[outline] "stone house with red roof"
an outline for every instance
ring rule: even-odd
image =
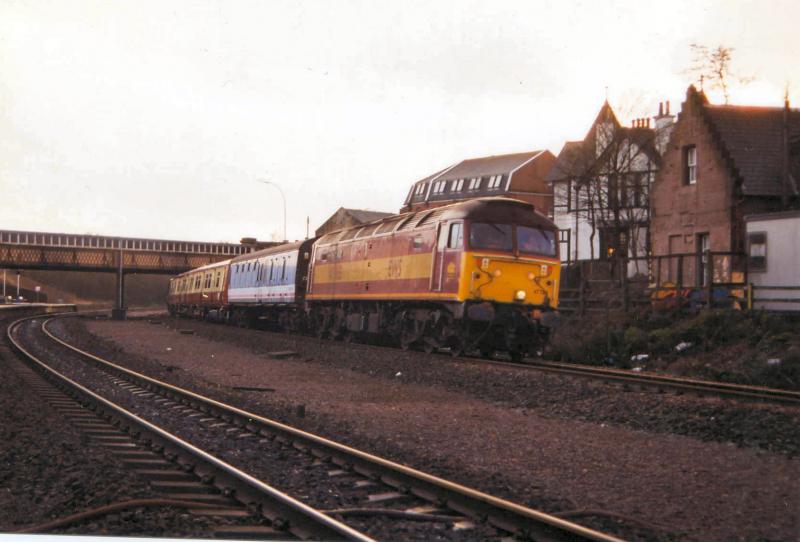
[[[463,160],[414,183],[410,189],[401,211],[405,212],[438,207],[459,201],[488,196],[502,196],[522,200],[533,204],[537,210],[546,216],[552,216],[552,188],[543,180],[555,161],[555,157],[549,150],[537,150],[530,152],[518,153]]]
[[[708,264],[705,255],[707,250],[743,253],[747,248],[745,216],[800,207],[800,111],[789,108],[788,100],[784,107],[760,107],[710,104],[704,93],[690,86],[661,161],[661,165],[651,192],[651,246],[653,255],[694,254],[696,258],[682,258],[681,278],[684,285],[703,285],[707,283],[709,269],[713,269],[715,281],[720,281],[742,271],[734,256]],[[675,281],[677,271],[673,261],[661,279]]]

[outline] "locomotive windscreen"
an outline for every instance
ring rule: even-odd
[[[479,249],[503,251],[511,252],[515,248],[522,253],[556,257],[556,245],[555,232],[527,226],[513,226],[505,224],[483,223],[471,223],[469,239],[471,249]],[[513,227],[516,228],[516,248],[514,244]]]

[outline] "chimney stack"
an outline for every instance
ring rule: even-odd
[[[659,102],[658,115],[654,117],[654,121],[653,126],[655,130],[655,145],[657,150],[661,155],[666,150],[666,146],[674,125],[674,118],[670,113],[670,101]],[[647,127],[650,128],[650,117],[647,120]]]

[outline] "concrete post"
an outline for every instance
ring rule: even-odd
[[[112,318],[115,320],[125,320],[127,311],[125,306],[124,291],[124,264],[123,251],[119,250],[117,255],[118,257],[117,278],[115,307],[112,311]]]

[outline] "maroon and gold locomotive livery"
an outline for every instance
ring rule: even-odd
[[[169,302],[171,311],[209,317],[235,315],[245,310],[250,320],[279,323],[278,311],[291,315],[292,328],[306,329],[322,336],[347,339],[373,337],[396,342],[405,348],[448,348],[455,353],[476,349],[487,355],[499,350],[518,358],[536,350],[547,337],[547,324],[558,304],[559,263],[556,226],[526,202],[504,198],[479,198],[438,208],[393,216],[362,226],[349,228],[299,243],[285,245],[186,273],[172,280]],[[214,289],[224,283],[224,295]]]
[[[428,350],[447,347],[454,352],[477,348],[484,353],[503,349],[518,358],[540,345],[546,330],[540,323],[541,314],[557,308],[558,296],[559,264],[556,226],[527,203],[505,198],[481,198],[434,209],[391,217],[374,223],[329,234],[317,240],[314,246],[306,296],[312,327],[321,335],[346,336],[362,333],[372,333],[393,336],[403,347],[418,346]]]

